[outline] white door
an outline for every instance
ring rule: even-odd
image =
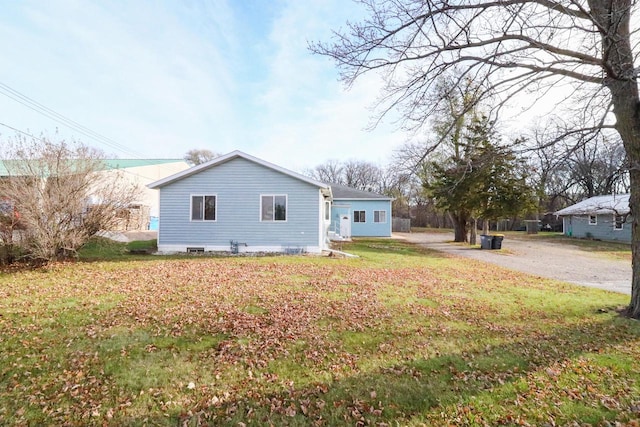
[[[350,216],[348,215],[341,215],[340,220],[340,236],[347,238],[351,238],[351,227]]]

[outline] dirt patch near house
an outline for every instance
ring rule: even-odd
[[[505,237],[501,251],[495,250],[482,250],[457,243],[453,243],[453,233],[393,233],[396,237],[453,255],[466,257],[494,264],[506,268],[542,277],[560,280],[580,285],[598,288],[631,295],[631,262],[627,260],[617,260],[604,258],[595,253],[580,249],[569,245],[544,241],[535,241],[509,236]]]

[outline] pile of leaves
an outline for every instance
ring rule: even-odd
[[[42,270],[0,275],[0,425],[33,425],[397,425],[633,425],[640,416],[640,328],[636,322],[619,317],[613,308],[625,302],[626,296],[550,282],[465,260],[443,257],[407,246],[375,241],[351,248],[364,258],[339,260],[305,257],[151,259],[133,261],[57,264]]]

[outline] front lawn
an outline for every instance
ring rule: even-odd
[[[307,257],[193,257],[119,256],[117,260],[58,264],[41,270],[0,274],[0,425],[350,425],[551,425],[632,425],[640,416],[640,324],[617,316],[616,309],[628,302],[628,296],[564,284],[511,272],[467,259],[452,258],[395,240],[359,240],[343,249],[362,256],[356,259]]]

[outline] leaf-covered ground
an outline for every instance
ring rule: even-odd
[[[149,258],[145,260],[62,264],[36,271],[0,274],[0,425],[394,425],[639,426],[640,413],[640,324],[618,316],[615,309],[628,302],[626,296],[558,283],[499,269],[465,259],[449,258],[388,240],[362,241],[346,249],[361,255],[359,259],[300,257],[231,258],[186,257],[182,259]]]

